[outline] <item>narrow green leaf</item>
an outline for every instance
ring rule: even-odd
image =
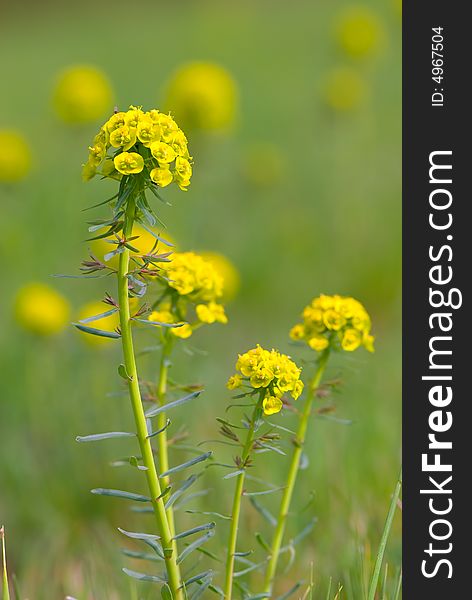
[[[167,323],[156,321],[151,321],[147,319],[143,319],[135,317],[130,320],[132,320],[146,325],[153,326],[159,326],[169,328],[178,328],[182,327],[185,323]]]
[[[250,497],[250,501],[254,508],[263,516],[265,520],[271,524],[272,526],[276,526],[277,522],[274,516],[264,507],[253,497]]]
[[[267,561],[264,561],[257,564],[253,564],[247,568],[236,572],[234,572],[234,578],[238,578],[251,572],[259,569],[265,565]]]
[[[212,580],[212,576],[210,574],[209,576],[202,579],[200,583],[200,587],[195,590],[190,599],[191,600],[196,600],[202,596],[204,592],[210,585]]]
[[[124,379],[130,381],[132,380],[132,378],[127,372],[126,368],[124,364],[120,364],[118,368],[118,374]]]
[[[207,542],[211,538],[214,536],[214,531],[210,530],[208,533],[200,537],[190,544],[184,549],[180,555],[177,560],[177,564],[179,564],[185,560],[192,552]]]
[[[181,398],[167,403],[160,406],[157,406],[150,409],[145,414],[146,418],[153,417],[163,412],[167,412],[168,410],[176,407],[186,403],[197,397],[201,394],[201,391],[197,391],[189,394]]]
[[[393,597],[393,600],[399,600],[402,586],[402,569],[400,568],[397,580]]]
[[[166,510],[168,510],[185,492],[188,489],[195,483],[199,476],[194,474],[193,474],[181,484],[179,488],[170,496],[165,505]]]
[[[150,575],[138,572],[125,568],[123,568],[122,571],[129,576],[141,581],[148,581],[152,582],[159,583],[165,582],[165,578],[161,576]]]
[[[89,318],[79,320],[79,323],[84,324],[92,322],[112,315],[120,310],[116,307],[101,313],[94,316],[88,317]]]
[[[212,516],[220,518],[226,520],[231,520],[231,516],[223,514],[216,512],[208,511],[188,510],[184,511],[189,514],[198,514],[206,516]]]
[[[107,439],[118,438],[131,437],[135,437],[136,434],[129,432],[121,432],[110,432],[97,434],[93,434],[84,436],[77,436],[76,441],[81,443],[97,441]]]
[[[133,551],[126,548],[122,548],[121,551],[123,554],[131,558],[138,559],[153,561],[159,561],[160,557],[154,554],[136,551]]]
[[[0,536],[2,544],[2,592],[3,600],[10,600],[9,586],[7,568],[6,555],[5,532],[4,525],[0,529]]]
[[[167,421],[165,425],[161,428],[155,431],[148,434],[147,437],[148,438],[152,438],[160,434],[166,430],[170,425],[171,423],[170,419],[167,419]],[[150,421],[147,422],[150,423]],[[149,427],[148,430],[149,432]]]
[[[191,585],[191,584],[202,580],[213,574],[213,570],[208,570],[206,571],[198,574],[190,578],[186,581],[185,581],[184,585],[187,586]]]
[[[139,502],[150,502],[151,500],[150,498],[143,495],[137,494],[130,492],[119,490],[111,489],[97,488],[91,490],[91,493],[96,495],[109,496]]]
[[[172,488],[170,485],[166,487],[156,499],[157,500],[163,498],[169,494]]]
[[[261,533],[257,532],[255,534],[256,539],[259,544],[264,550],[270,554],[271,553],[271,549],[269,545],[265,539],[263,537]]]
[[[279,596],[278,596],[276,600],[286,600],[291,596],[301,587],[302,583],[302,582],[299,581],[291,588],[285,593],[283,595]]]
[[[118,333],[113,331],[107,331],[88,327],[79,323],[72,323],[76,328],[83,332],[102,337],[114,339],[118,339],[122,336]]]
[[[97,204],[82,209],[82,213],[83,212],[102,206],[111,202],[118,197],[118,193],[116,194],[110,198]]]
[[[238,469],[224,476],[223,479],[230,479],[235,477],[245,472],[245,470],[243,469]]]
[[[175,244],[172,243],[166,240],[162,237],[157,234],[141,222],[141,224],[145,230],[149,233],[156,239],[169,247],[175,247]]]
[[[251,492],[243,492],[244,497],[245,496],[253,496],[266,495],[283,490],[285,489],[285,485],[277,488],[273,488],[266,490]]]
[[[150,541],[156,541],[160,539],[158,535],[146,533],[139,532],[135,532],[127,531],[121,528],[118,528],[118,531],[124,535],[132,539],[135,539],[147,542]]]
[[[169,475],[183,470],[195,465],[208,459],[212,454],[211,450],[205,453],[191,459],[181,464],[171,468],[161,474],[161,477],[165,477]]]
[[[216,522],[211,522],[195,527],[175,535],[173,539],[176,540],[181,539],[202,531],[215,529],[214,528],[216,524],[214,523]]]
[[[166,582],[161,588],[161,596],[162,600],[173,600],[173,596],[170,588]]]
[[[399,477],[393,494],[391,500],[385,524],[376,558],[376,560],[369,588],[367,599],[370,600],[375,600],[375,597],[383,559],[389,535],[393,521],[402,485],[402,473],[400,469]]]

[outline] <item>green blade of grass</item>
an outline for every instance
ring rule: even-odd
[[[2,552],[3,562],[2,560],[3,568],[3,575],[2,580],[3,578],[2,592],[3,600],[10,600],[9,588],[8,579],[6,559],[5,535],[5,531],[3,525],[0,529],[0,536],[2,544]]]
[[[396,509],[397,504],[399,497],[402,484],[402,473],[400,469],[399,477],[391,500],[389,509],[376,558],[376,560],[369,588],[368,596],[368,600],[375,600],[375,596],[386,547]]]

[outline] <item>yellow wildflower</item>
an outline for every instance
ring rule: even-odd
[[[205,251],[200,254],[206,261],[210,262],[222,278],[224,282],[223,299],[229,301],[235,297],[240,287],[240,276],[234,264],[224,255],[214,252]]]
[[[150,175],[151,180],[159,186],[161,187],[165,187],[170,184],[173,180],[173,176],[171,171],[167,168],[162,168],[158,167],[160,168],[155,168],[151,170]]]
[[[174,110],[178,118],[188,129],[217,130],[225,129],[234,124],[237,107],[237,88],[234,80],[228,71],[219,65],[211,63],[199,62],[194,62],[182,66],[174,74],[168,85],[166,95],[166,104]]]
[[[283,402],[279,397],[275,396],[266,396],[263,400],[263,410],[265,415],[269,416],[280,412],[283,407]]]
[[[113,92],[110,84],[104,73],[95,66],[83,66],[75,66],[68,68],[59,75],[54,91],[53,98],[54,107],[59,117],[67,123],[90,123],[102,117],[113,105]]]
[[[23,179],[29,173],[31,165],[31,153],[28,144],[21,134],[12,130],[0,130],[0,183],[14,183]]]
[[[355,329],[350,328],[343,331],[341,343],[343,350],[348,351],[353,351],[357,349],[361,345],[362,339],[360,332]]]
[[[144,161],[143,157],[139,154],[134,152],[130,153],[126,152],[123,152],[114,158],[114,164],[117,171],[123,174],[127,175],[139,173],[143,170],[144,166]]]
[[[161,113],[156,109],[145,112],[140,108],[131,106],[129,110],[115,113],[107,120],[94,137],[90,147],[88,161],[83,167],[82,173],[84,180],[88,181],[97,174],[119,180],[124,175],[132,175],[144,172],[142,177],[148,180],[148,184],[155,184],[163,188],[174,182],[184,191],[189,187],[192,174],[192,167],[187,138],[171,116]],[[123,150],[122,154],[116,155],[115,148]],[[144,170],[144,160],[148,169]],[[147,148],[151,151],[150,157]]]
[[[122,147],[124,151],[129,150],[136,142],[137,136],[136,132],[136,128],[129,127],[128,125],[123,125],[123,126],[113,130],[110,134],[109,139],[110,145],[116,148]]]
[[[45,336],[57,334],[65,328],[69,320],[70,314],[70,309],[69,304],[65,298],[52,288],[42,283],[31,283],[24,286],[18,291],[15,299],[14,308],[15,317],[18,323],[25,329],[35,334]]]
[[[190,299],[194,301],[209,302],[214,301],[222,296],[223,290],[223,279],[215,269],[212,264],[193,252],[187,252],[183,253],[174,253],[171,258],[171,262],[165,267],[169,281],[169,286],[178,291],[181,296],[190,296]]]
[[[352,351],[362,345],[372,353],[374,338],[370,333],[371,325],[370,317],[362,304],[353,298],[336,295],[331,296],[321,295],[312,300],[310,304],[303,309],[302,316],[303,322],[295,325],[290,331],[290,338],[297,340],[303,340],[315,351],[320,352],[330,347]]]
[[[300,379],[301,369],[286,355],[282,354],[275,350],[268,351],[258,346],[239,356],[236,365],[236,373],[233,377],[238,377],[241,382],[246,381],[254,390],[266,390],[264,402],[267,408],[266,414],[272,414],[279,411],[282,407],[282,401],[277,397],[287,392],[296,400],[300,395],[303,389],[303,384]],[[277,398],[277,403],[273,398]]]
[[[233,375],[229,378],[227,383],[227,387],[229,390],[233,390],[238,388],[241,387],[242,383],[242,379],[239,375],[235,374],[236,375]]]

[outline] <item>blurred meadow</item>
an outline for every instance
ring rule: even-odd
[[[129,580],[119,569],[131,562],[118,551],[124,544],[116,527],[131,529],[149,517],[132,514],[124,502],[90,495],[94,487],[137,489],[143,484],[138,472],[109,466],[126,451],[120,442],[78,446],[75,435],[131,427],[131,413],[115,370],[122,359],[118,343],[92,344],[69,325],[89,304],[114,291],[114,279],[81,280],[54,278],[54,274],[74,274],[87,254],[87,220],[106,215],[107,208],[80,212],[116,193],[113,182],[82,182],[81,171],[92,137],[116,105],[125,110],[132,104],[171,110],[188,133],[195,173],[187,194],[168,188],[162,193],[173,206],[153,205],[179,249],[212,252],[228,257],[234,298],[228,304],[229,323],[195,332],[173,363],[172,376],[176,381],[205,383],[205,392],[198,409],[174,414],[176,429],[188,422],[189,441],[217,438],[216,416],[223,416],[231,395],[224,386],[238,354],[257,344],[277,348],[299,360],[311,358],[288,339],[288,332],[312,297],[321,293],[351,295],[363,302],[372,317],[376,346],[374,355],[361,351],[331,361],[327,377],[343,379],[335,395],[317,402],[333,411],[311,423],[307,452],[309,460],[299,477],[288,533],[293,537],[316,515],[318,523],[299,549],[293,566],[278,579],[280,595],[299,579],[309,579],[312,562],[315,599],[325,598],[332,578],[332,599],[341,583],[341,598],[363,599],[400,466],[401,314],[401,166],[401,16],[399,3],[392,0],[323,0],[276,3],[267,0],[155,2],[82,3],[20,2],[1,7],[2,93],[0,97],[0,249],[2,276],[0,347],[0,523],[6,526],[10,572],[16,574],[22,600],[63,598],[68,594],[80,600],[157,597],[154,587]],[[213,467],[203,477],[210,493],[191,507],[214,511],[230,503],[234,485]],[[401,560],[400,517],[397,513],[387,549],[386,598],[390,599]],[[104,73],[91,83],[58,83],[61,72],[76,65],[88,65]],[[243,518],[244,548],[254,548],[254,531],[266,528],[248,501]],[[282,482],[288,458],[261,456],[258,461],[274,482]],[[144,379],[156,372],[155,354],[139,358]],[[231,460],[231,450],[208,441],[220,462]],[[138,349],[153,345],[153,333],[136,332]],[[182,66],[197,61],[207,67],[186,79]],[[276,417],[289,428],[293,418],[289,413]],[[210,549],[219,556],[223,551],[214,540]],[[226,535],[226,521],[217,524]]]

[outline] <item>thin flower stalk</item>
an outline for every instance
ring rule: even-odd
[[[265,575],[264,590],[265,593],[271,594],[274,580],[276,573],[279,556],[284,536],[288,514],[299,469],[309,421],[312,409],[312,404],[315,397],[324,373],[329,356],[329,347],[320,356],[315,374],[309,386],[306,399],[300,419],[296,437],[294,441],[294,449],[291,462],[278,513],[276,525],[270,549],[270,553]]]
[[[248,428],[246,438],[240,459],[240,469],[241,471],[237,477],[233,499],[230,530],[228,541],[227,556],[225,573],[224,596],[225,600],[231,600],[233,583],[235,557],[237,542],[244,482],[249,459],[253,448],[255,432],[257,424],[261,417],[263,412],[262,405],[265,395],[265,389],[260,395],[259,401],[255,406]]]
[[[169,332],[166,329],[163,333],[163,343],[157,385],[156,392],[157,400],[161,406],[165,405],[166,399],[168,372],[170,357],[172,349],[172,339]],[[158,437],[158,448],[159,464],[161,473],[167,472],[169,468],[168,447],[168,439],[166,427],[167,419],[167,413],[163,412],[158,415],[157,422],[157,429],[162,431]],[[167,510],[167,516],[172,536],[175,536],[175,526],[173,508],[169,507]],[[164,490],[169,484],[169,477],[161,477],[161,483]]]
[[[176,561],[177,554],[169,521],[161,494],[163,490],[157,471],[143,407],[134,352],[129,301],[129,282],[128,277],[130,257],[130,250],[124,245],[124,250],[120,253],[118,271],[118,290],[120,323],[122,346],[125,366],[128,379],[128,386],[139,442],[153,509],[164,553],[169,587],[175,600],[183,600],[180,571]],[[136,206],[134,198],[130,198],[127,206],[123,228],[123,235],[124,239],[132,235]]]

